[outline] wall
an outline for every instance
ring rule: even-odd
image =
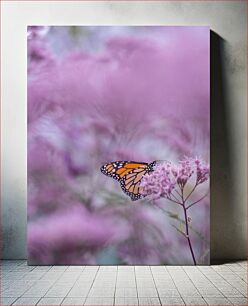
[[[38,24],[53,25],[81,25],[98,24],[112,25],[116,24],[129,25],[209,25],[212,31],[211,38],[211,111],[212,115],[211,124],[211,226],[211,259],[216,260],[226,260],[246,258],[246,235],[247,231],[246,222],[247,215],[246,210],[246,106],[247,98],[246,65],[246,44],[247,40],[246,31],[246,1],[146,1],[142,2],[86,1],[2,1],[2,59],[2,170],[2,202],[1,211],[3,234],[3,258],[8,259],[26,258],[26,154],[26,26]]]

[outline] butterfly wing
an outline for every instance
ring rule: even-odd
[[[126,194],[130,197],[132,201],[135,201],[141,198],[145,197],[142,193],[143,187],[140,187],[140,183],[144,175],[153,171],[153,167],[155,166],[156,162],[149,164],[146,165],[146,167],[139,167],[135,168],[123,177],[120,181],[120,183],[121,187],[125,194]]]
[[[142,163],[130,161],[118,161],[114,162],[105,164],[101,167],[101,172],[106,175],[111,177],[116,180],[119,181],[126,175],[134,169],[137,168],[141,167],[142,168],[146,168],[148,164],[146,163]]]
[[[142,192],[142,187],[140,187],[140,183],[143,176],[148,173],[152,171],[156,163],[155,161],[149,164],[140,162],[128,161],[118,161],[106,164],[101,167],[101,171],[102,173],[115,179],[120,182],[121,187],[125,194],[127,194],[131,199],[133,201],[137,200],[143,197]]]

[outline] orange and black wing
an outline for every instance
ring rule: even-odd
[[[142,193],[143,187],[140,187],[140,183],[144,175],[153,171],[153,168],[155,164],[155,162],[146,165],[146,167],[139,167],[134,169],[127,174],[120,180],[120,184],[123,191],[130,197],[132,201],[135,201],[145,196]]]
[[[106,175],[109,176],[118,181],[120,181],[123,177],[134,169],[140,167],[145,169],[148,165],[147,163],[142,163],[130,161],[115,161],[117,162],[108,163],[102,166],[101,168],[101,172]]]
[[[143,176],[148,173],[152,171],[154,166],[157,162],[147,163],[143,163],[131,161],[119,161],[107,164],[102,166],[101,171],[102,173],[115,179],[119,181],[122,189],[131,199],[133,201],[137,200],[143,197],[142,192],[142,187],[140,187],[140,183]]]

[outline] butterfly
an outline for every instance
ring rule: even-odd
[[[157,162],[155,161],[148,163],[139,162],[131,161],[117,161],[105,164],[101,168],[101,172],[107,176],[119,181],[121,187],[125,194],[126,194],[130,197],[133,202],[143,197],[142,192],[143,187],[140,187],[140,183],[144,175],[153,171],[155,166]]]

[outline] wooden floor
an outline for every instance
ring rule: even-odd
[[[233,305],[247,305],[247,262],[238,262],[230,264],[194,267],[184,266],[71,266],[27,266],[26,261],[2,261],[1,268],[1,305],[118,305]]]

